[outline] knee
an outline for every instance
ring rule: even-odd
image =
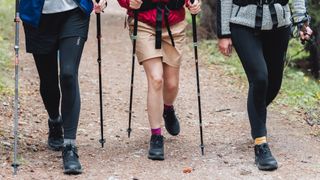
[[[258,72],[254,78],[253,82],[252,82],[256,89],[257,88],[262,89],[266,89],[268,85],[268,73],[266,73],[260,72],[259,74]]]
[[[151,76],[150,80],[150,84],[152,88],[153,89],[157,91],[158,91],[162,90],[163,86],[163,77],[161,76],[157,76],[157,75],[155,76]]]
[[[61,84],[64,86],[72,86],[74,82],[75,82],[77,77],[76,73],[71,69],[73,68],[63,68],[65,69],[61,70],[60,77]]]
[[[178,82],[174,81],[165,81],[164,85],[165,83],[165,89],[169,92],[174,92],[178,90],[179,86]]]

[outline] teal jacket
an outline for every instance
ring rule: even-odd
[[[35,27],[38,27],[40,20],[44,3],[45,0],[20,0],[20,5],[19,10],[20,14],[20,18],[23,22],[31,25]],[[91,0],[74,0],[82,11],[88,16],[89,16],[93,9],[93,4]]]

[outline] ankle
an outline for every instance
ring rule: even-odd
[[[267,143],[267,139],[266,136],[261,137],[255,138],[254,142],[255,140],[254,144],[256,145],[260,145],[266,143]]]
[[[76,146],[76,140],[74,139],[64,139],[64,143],[63,144],[64,146],[69,145]]]
[[[161,128],[157,128],[155,129],[151,129],[151,134],[154,135],[161,135]]]
[[[173,107],[175,106],[171,105],[164,104],[164,110],[173,110],[175,108]]]

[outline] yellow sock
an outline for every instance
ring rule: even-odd
[[[260,145],[264,143],[267,143],[267,139],[265,135],[264,137],[260,137],[255,139],[255,145]]]

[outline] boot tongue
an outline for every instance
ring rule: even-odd
[[[77,151],[76,147],[71,144],[67,144],[69,145],[65,145],[64,153],[68,153],[70,157],[74,157],[72,156],[78,157]]]
[[[270,151],[267,143],[265,143],[261,145],[260,149],[261,153],[266,155],[270,154]]]

